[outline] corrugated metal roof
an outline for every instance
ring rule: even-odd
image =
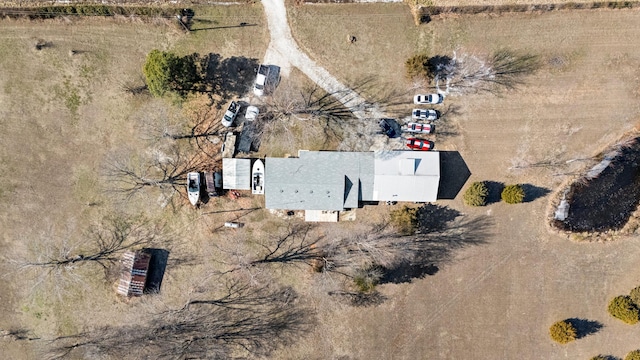
[[[135,252],[126,251],[123,255],[121,277],[116,292],[124,296],[139,296],[143,295],[149,265],[151,256],[147,253],[141,251]]]
[[[407,201],[430,202],[436,201],[438,191],[440,175],[440,157],[438,152],[398,151],[385,151],[376,153],[375,160],[374,191],[371,199],[364,200],[383,201]]]
[[[251,159],[227,158],[223,158],[223,189],[250,190],[251,166]]]

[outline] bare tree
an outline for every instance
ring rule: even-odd
[[[51,343],[50,359],[58,359],[79,354],[93,354],[105,356],[145,359],[187,359],[198,358],[217,359],[244,358],[249,355],[265,357],[279,347],[293,342],[308,330],[313,321],[313,312],[298,305],[297,294],[290,288],[268,287],[253,287],[233,281],[229,284],[227,293],[221,297],[209,300],[204,299],[190,300],[183,308],[149,315],[148,321],[137,324],[118,327],[106,327],[74,336],[55,339]]]
[[[455,52],[452,58],[445,56],[434,57],[430,61],[434,71],[435,86],[438,91],[446,94],[455,93],[466,93],[482,91],[494,92],[505,88],[512,89],[523,83],[524,76],[534,73],[540,65],[538,56],[527,54],[519,54],[512,51],[503,49],[495,52],[492,56],[485,58],[479,56],[463,53],[459,54]]]
[[[39,244],[44,242],[45,246],[39,246],[30,259],[21,259],[20,268],[43,268],[53,272],[62,272],[71,271],[82,265],[96,264],[105,269],[119,260],[123,250],[136,249],[160,243],[164,241],[168,230],[163,223],[153,222],[141,216],[113,215],[106,217],[99,223],[92,226],[81,236],[82,240],[75,240],[64,237],[59,243],[50,239],[38,239]]]
[[[104,173],[107,180],[111,185],[111,191],[123,194],[127,199],[145,189],[152,188],[160,189],[168,198],[181,191],[186,184],[186,177],[189,172],[201,170],[210,166],[211,159],[196,153],[191,153],[175,144],[168,147],[166,151],[159,149],[153,149],[142,155],[135,154],[134,150],[123,150],[110,154],[107,159]]]
[[[223,261],[229,268],[226,273],[246,270],[252,275],[258,271],[260,266],[273,265],[304,265],[314,267],[324,259],[320,243],[323,238],[313,232],[314,226],[308,223],[299,223],[289,222],[284,226],[271,232],[264,238],[247,239],[243,242],[250,242],[257,247],[258,251],[251,251],[249,247],[238,246],[239,242],[219,248],[227,256],[228,260]]]
[[[368,109],[372,105],[359,102],[359,97],[354,91],[340,91],[333,93],[327,93],[316,85],[302,88],[281,88],[271,97],[267,101],[268,111],[260,115],[254,126],[256,136],[270,136],[277,137],[278,141],[286,144],[293,149],[297,143],[306,143],[320,139],[324,139],[324,144],[340,141],[346,128],[352,126],[356,118],[354,113]]]

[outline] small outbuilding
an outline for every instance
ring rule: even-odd
[[[231,190],[251,190],[251,159],[229,158],[223,158],[223,188]]]
[[[133,252],[128,251],[123,254],[121,275],[118,286],[117,291],[118,294],[129,297],[132,296],[141,296],[144,292],[151,255],[149,253],[142,251]]]

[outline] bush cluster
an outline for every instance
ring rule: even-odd
[[[612,299],[608,306],[608,311],[610,315],[625,322],[629,324],[635,324],[639,321],[640,317],[640,311],[636,305],[632,300],[630,296],[622,295],[616,297]]]
[[[525,192],[521,184],[517,184],[515,185],[509,185],[505,186],[501,194],[501,199],[509,204],[516,204],[524,202]]]
[[[625,356],[624,360],[640,360],[640,350],[634,350],[630,352]]]
[[[391,225],[395,226],[402,235],[414,235],[418,224],[417,215],[418,209],[409,207],[405,205],[401,208],[396,210],[391,211],[390,216]]]
[[[358,291],[363,293],[373,291],[382,278],[383,274],[381,266],[372,265],[364,268],[359,268],[353,278],[354,283]]]
[[[574,340],[577,338],[577,330],[574,325],[570,322],[566,320],[562,320],[555,323],[551,326],[549,330],[551,338],[558,343],[565,344]]]
[[[640,286],[638,286],[630,291],[630,297],[631,299],[638,308],[640,308]]]
[[[589,359],[592,360],[610,360],[610,357],[605,355],[596,355]]]
[[[463,196],[464,203],[470,206],[482,206],[486,205],[488,193],[488,188],[484,182],[473,182],[465,192]]]
[[[178,13],[178,9],[154,7],[132,6],[131,7],[99,5],[72,5],[48,6],[32,8],[27,12],[23,12],[24,15],[32,18],[50,18],[62,15],[75,15],[98,16],[113,16],[117,15],[130,16],[156,16],[171,17]]]
[[[405,65],[405,69],[407,78],[411,79],[416,78],[421,78],[431,81],[434,76],[429,64],[430,57],[424,54],[418,54],[413,56],[406,60]]]

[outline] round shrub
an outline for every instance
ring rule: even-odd
[[[562,320],[555,323],[551,326],[549,330],[551,338],[558,343],[565,344],[576,339],[577,337],[577,329],[570,322],[566,320]]]
[[[636,306],[640,308],[640,286],[631,290],[630,295],[631,300],[633,301]]]
[[[488,189],[485,182],[473,182],[465,192],[463,196],[464,203],[470,206],[482,206],[486,205],[487,198],[488,194]]]
[[[505,186],[501,194],[501,199],[507,203],[512,204],[522,203],[524,199],[525,195],[524,189],[521,185],[517,184],[518,185],[511,185]]]
[[[382,278],[383,274],[382,269],[378,266],[373,265],[365,268],[361,268],[357,269],[355,274],[353,278],[354,284],[359,292],[363,293],[373,291]]]
[[[640,316],[640,312],[638,308],[634,303],[629,296],[622,295],[616,297],[612,299],[608,306],[608,311],[612,316],[625,322],[629,324],[636,324],[639,320]]]
[[[417,208],[411,208],[405,205],[401,208],[396,210],[391,211],[390,216],[391,223],[393,224],[402,235],[412,235],[415,233],[418,222],[417,219]]]
[[[625,356],[624,360],[640,360],[640,350],[634,350],[630,352]]]
[[[433,75],[430,68],[429,63],[430,58],[424,54],[418,54],[413,56],[406,60],[405,65],[405,69],[407,78],[411,79],[416,78],[423,78],[429,80],[433,80]]]
[[[610,357],[605,355],[596,355],[589,359],[592,360],[610,360]]]

